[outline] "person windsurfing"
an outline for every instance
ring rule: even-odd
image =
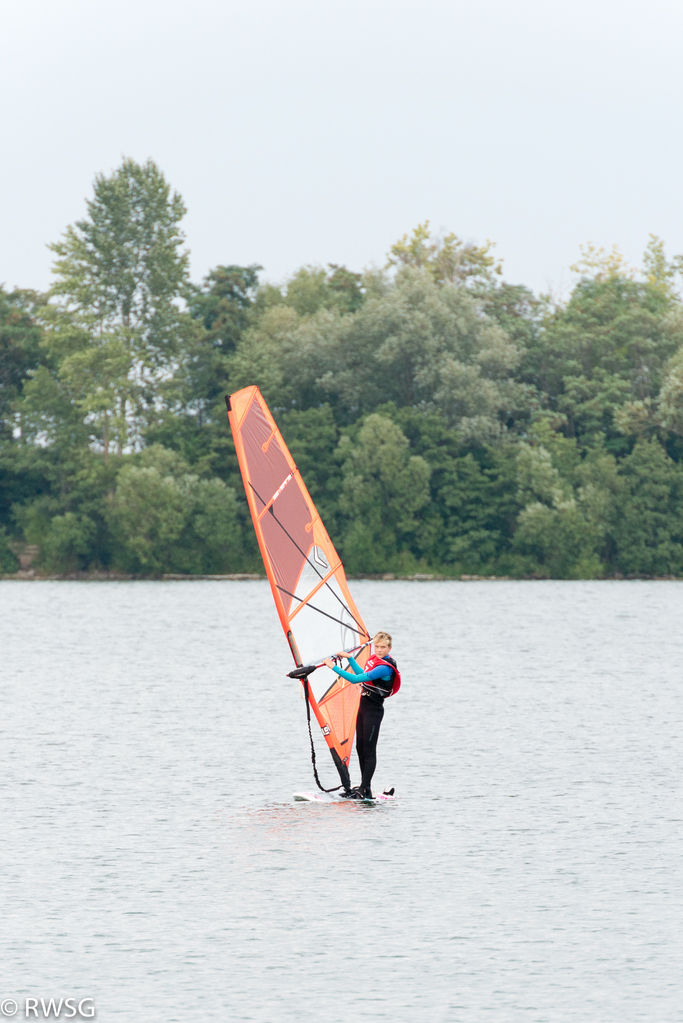
[[[344,794],[347,798],[372,799],[371,782],[376,766],[376,750],[380,727],[384,712],[384,700],[398,691],[401,681],[396,661],[390,655],[393,637],[385,631],[378,631],[373,638],[374,654],[368,658],[363,669],[346,651],[341,651],[335,656],[348,659],[348,671],[338,667],[330,657],[323,662],[337,674],[351,682],[362,686],[356,725],[356,750],[361,771],[361,784]]]

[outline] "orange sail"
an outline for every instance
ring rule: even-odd
[[[340,650],[359,651],[354,655],[361,667],[367,658],[369,635],[349,591],[343,566],[280,432],[257,386],[248,387],[226,397],[228,414],[253,523],[280,620],[297,667],[316,664]],[[305,682],[310,702],[345,787],[350,787],[348,769],[360,695],[360,686],[347,682],[323,665]]]

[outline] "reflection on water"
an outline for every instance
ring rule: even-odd
[[[6,583],[0,583],[2,805],[5,896],[2,997],[72,995],[95,998],[99,1019],[168,1023],[179,1020],[315,1023],[329,1015],[361,1021],[545,1021],[567,1023],[679,1023],[681,887],[680,752],[683,587],[675,583],[353,583],[354,595],[372,630],[390,628],[405,684],[387,706],[380,739],[377,787],[396,785],[398,799],[385,805],[292,803],[292,792],[313,788],[307,727],[297,684],[283,676],[290,662],[266,583]],[[317,760],[325,786],[338,783],[322,739]]]

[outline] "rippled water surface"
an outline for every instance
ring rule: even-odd
[[[405,682],[387,706],[379,747],[378,786],[396,785],[397,802],[373,806],[293,803],[292,791],[313,788],[304,707],[294,683],[284,677],[291,660],[265,582],[73,583],[0,582],[2,892],[0,998],[94,997],[100,1022],[171,1023],[175,1021],[497,1023],[679,1023],[682,1019],[681,766],[683,583],[589,583],[351,583],[370,629],[388,628]],[[334,768],[323,745],[318,757],[329,785],[335,784]]]

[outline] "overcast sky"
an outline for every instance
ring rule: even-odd
[[[266,278],[277,281],[304,263],[343,263],[353,269],[382,262],[391,243],[422,220],[476,242],[495,240],[508,280],[538,289],[568,290],[580,243],[616,244],[637,263],[651,231],[664,238],[669,254],[683,252],[681,111],[683,107],[683,2],[677,0],[299,0],[2,0],[0,82],[2,121],[0,283],[43,289],[49,285],[51,256],[45,246],[84,213],[95,173],[113,171],[124,155],[157,162],[190,209],[184,223],[194,280],[219,263],[263,264]]]

